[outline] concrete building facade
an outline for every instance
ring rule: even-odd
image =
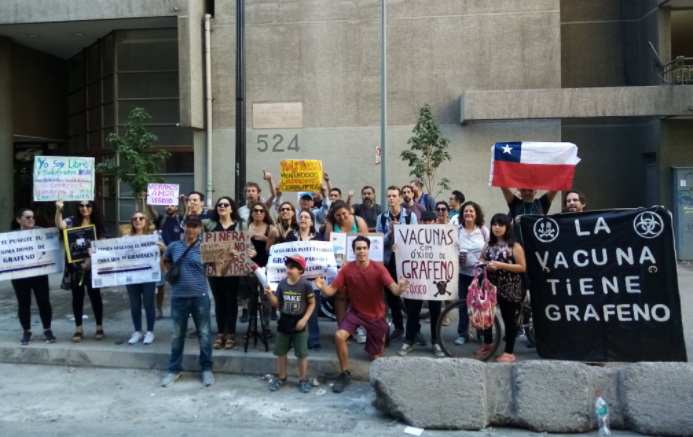
[[[439,170],[469,199],[478,201],[488,214],[507,210],[499,189],[488,186],[490,148],[496,141],[570,141],[578,144],[581,159],[573,186],[585,192],[591,209],[661,204],[672,208],[674,189],[672,167],[693,167],[693,85],[679,84],[692,67],[685,62],[669,75],[658,75],[653,47],[661,64],[693,55],[693,0],[388,0],[388,182],[399,186],[409,181],[409,169],[399,156],[406,147],[422,106],[429,103],[449,140],[452,159]],[[174,153],[160,171],[167,181],[204,192],[207,184],[207,147],[212,147],[211,171],[214,197],[234,194],[236,78],[236,0],[144,0],[132,3],[101,0],[3,0],[0,4],[0,185],[0,228],[5,231],[14,210],[30,203],[32,154],[76,154],[116,160],[105,144],[107,134],[124,130],[129,110],[140,105],[152,113],[150,129],[161,138],[157,145]],[[335,186],[358,192],[363,185],[375,185],[380,200],[380,167],[376,165],[376,149],[380,144],[380,0],[246,0],[247,179],[263,186],[262,169],[277,174],[281,159],[321,159]],[[117,182],[99,177],[96,193],[112,226],[129,219],[134,207],[131,190]],[[212,112],[205,112],[204,14],[212,14],[211,55]],[[35,205],[45,219],[50,221],[53,205]],[[213,126],[211,143],[203,130],[210,116]]]

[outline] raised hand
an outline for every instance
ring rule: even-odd
[[[64,206],[64,203],[62,199],[60,199],[55,202],[56,207],[58,210],[62,210]]]
[[[264,180],[269,181],[273,178],[272,177],[271,173],[267,172],[263,170],[263,176],[262,176]]]
[[[324,288],[325,282],[325,277],[322,275],[318,275],[315,280],[315,284],[318,289],[322,289],[323,286]]]
[[[355,193],[353,190],[350,190],[348,194],[348,198],[350,199],[354,197]]]
[[[328,173],[326,172],[324,172],[323,176],[325,181],[328,182],[330,181],[330,177]]]

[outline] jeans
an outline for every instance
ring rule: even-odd
[[[218,334],[236,334],[236,321],[238,313],[238,294],[240,277],[209,277],[208,280],[215,302],[217,329]]]
[[[31,294],[33,289],[39,311],[40,317],[44,329],[51,329],[52,309],[49,297],[49,283],[47,275],[11,280],[18,302],[18,315],[20,323],[25,332],[31,330],[30,318]]]
[[[390,309],[394,328],[403,331],[404,329],[404,322],[402,314],[402,302],[399,296],[395,296],[389,288],[385,288],[384,291],[387,304]],[[387,269],[394,281],[397,282],[397,278],[395,258],[396,257],[392,256],[387,266]]]
[[[147,326],[147,331],[153,331],[156,317],[155,300],[156,282],[151,282],[147,283],[126,285],[131,308],[131,314],[135,331],[142,331],[142,307],[144,303]]]
[[[423,300],[405,299],[405,303],[407,308],[407,318],[405,343],[409,345],[413,345],[416,334],[420,331],[421,325],[419,322],[419,316],[424,302]],[[431,320],[430,326],[431,334],[431,340],[432,344],[438,344],[436,332],[437,323],[441,313],[443,302],[430,300],[429,299],[428,303]]]
[[[212,346],[210,312],[210,301],[207,295],[197,297],[172,297],[171,302],[171,316],[173,324],[172,350],[168,368],[169,372],[174,373],[180,373],[182,370],[182,365],[184,346],[187,333],[188,318],[191,314],[198,333],[200,352],[199,362],[201,371],[212,371]]]
[[[458,290],[458,298],[464,302],[458,307],[459,309],[458,336],[468,339],[469,335],[468,330],[469,320],[468,310],[466,300],[467,302],[468,289],[473,280],[473,276],[461,274],[459,275]]]
[[[77,327],[82,326],[83,320],[82,320],[84,304],[85,290],[89,296],[94,314],[96,325],[103,325],[103,303],[100,291],[100,288],[92,288],[92,282],[91,271],[89,270],[85,272],[82,281],[82,285],[80,285],[80,278],[78,277],[73,279],[71,283],[72,299],[72,307],[75,319],[75,323]]]
[[[320,309],[321,301],[321,294],[320,290],[314,290],[315,308],[309,319],[307,324],[309,333],[308,340],[308,347],[311,348],[316,346],[320,344],[319,331],[319,323],[318,325]]]

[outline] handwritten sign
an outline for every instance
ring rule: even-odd
[[[161,205],[165,206],[172,205],[178,205],[179,201],[179,184],[168,184],[150,183],[148,186],[148,190],[147,205]]]
[[[54,201],[60,199],[68,201],[94,200],[94,158],[84,157],[58,157],[36,156],[34,160],[33,185],[34,201]]]
[[[222,269],[223,261],[229,259],[231,253],[235,252],[237,256],[236,260],[231,264],[231,267],[225,276],[246,276],[252,273],[252,267],[253,263],[248,254],[248,250],[251,246],[250,237],[248,231],[228,231],[224,232],[208,232],[202,233],[201,254],[203,258],[201,261],[207,263],[206,276],[222,276]],[[210,259],[216,260],[212,262],[205,260],[205,251]]]
[[[93,224],[88,226],[80,227],[66,229],[63,231],[66,251],[69,263],[75,263],[89,258],[89,249],[91,246],[91,241],[97,241],[96,228]]]
[[[306,268],[301,277],[313,282],[318,275],[323,275],[329,278],[335,277],[337,273],[336,262],[333,251],[333,247],[330,242],[314,241],[302,241],[277,244],[271,247],[267,268],[267,277],[271,289],[275,290],[280,281],[286,278],[286,274],[285,257],[296,254],[303,256],[306,260]]]
[[[417,300],[445,300],[456,299],[458,294],[458,282],[459,268],[458,253],[459,249],[458,230],[454,224],[446,225],[401,225],[395,226],[396,262],[397,276],[410,280],[410,289],[401,295],[406,298]]]
[[[142,283],[157,282],[161,281],[160,258],[160,250],[157,244],[159,240],[157,235],[144,235],[92,241],[91,245],[95,252],[91,257],[92,285],[95,288],[110,286],[129,285]]]
[[[0,281],[26,278],[62,272],[63,268],[63,258],[58,236],[58,228],[43,228],[23,231],[18,231],[0,234]]]
[[[280,181],[282,191],[287,192],[314,191],[321,191],[323,173],[322,168],[322,161],[316,160],[285,160],[281,162]]]

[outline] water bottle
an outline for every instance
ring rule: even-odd
[[[599,433],[600,437],[605,437],[611,435],[608,416],[608,406],[602,397],[600,393],[597,393],[597,399],[595,404],[595,408],[596,412],[599,429]]]
[[[269,286],[268,280],[265,274],[264,269],[261,268],[256,265],[252,265],[252,269],[255,275],[263,287]]]

